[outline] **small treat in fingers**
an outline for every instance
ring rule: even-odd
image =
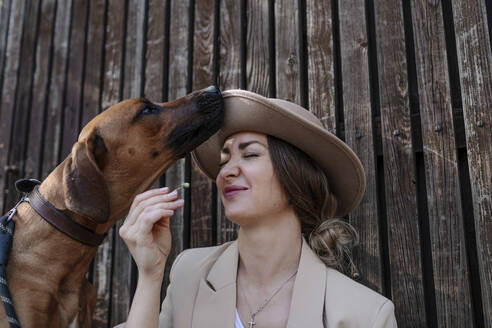
[[[186,182],[183,183],[177,186],[174,190],[177,191],[184,188],[188,188],[190,187],[190,183]]]

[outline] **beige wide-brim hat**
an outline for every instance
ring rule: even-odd
[[[223,92],[225,113],[223,127],[191,153],[193,159],[206,176],[215,181],[219,171],[220,153],[226,138],[235,133],[245,131],[256,132],[274,136],[298,147],[318,163],[326,173],[331,190],[339,201],[336,217],[344,216],[357,206],[362,198],[365,191],[365,176],[363,167],[357,156],[346,144],[333,134],[325,130],[320,120],[313,114],[304,108],[294,103],[279,99],[267,98],[255,93],[243,90],[228,90]]]

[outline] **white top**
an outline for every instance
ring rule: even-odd
[[[244,328],[244,327],[239,317],[239,315],[237,310],[236,308],[235,315],[235,319],[234,328]]]

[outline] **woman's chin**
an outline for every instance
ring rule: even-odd
[[[240,217],[233,215],[227,214],[226,212],[225,216],[228,217],[226,218],[232,222],[240,225],[242,221]]]
[[[225,214],[225,215],[230,221],[239,225],[241,225],[248,221],[247,217],[244,217],[245,210],[239,211],[241,210],[227,211],[226,209]]]

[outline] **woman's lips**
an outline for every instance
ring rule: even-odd
[[[239,193],[248,189],[244,189],[242,190],[233,190],[226,193],[223,195],[227,198],[230,198]]]

